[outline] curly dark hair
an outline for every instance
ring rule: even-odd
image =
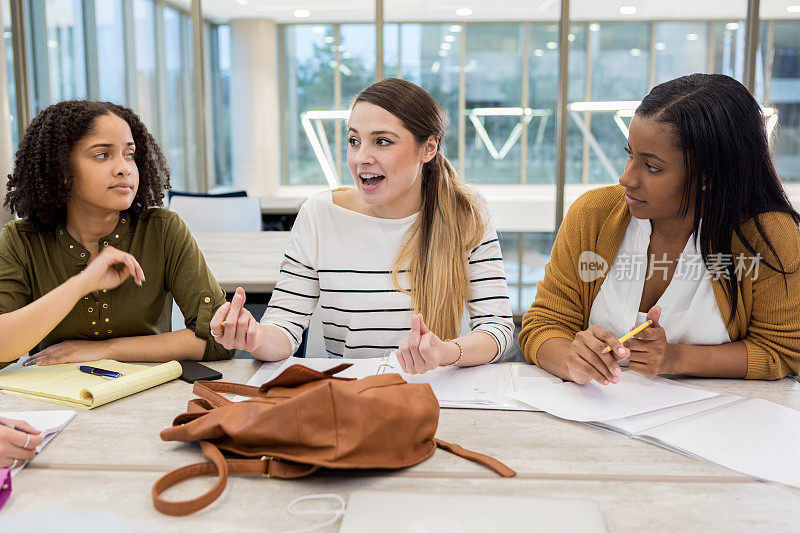
[[[136,146],[135,159],[139,174],[139,185],[137,193],[128,211],[134,214],[138,214],[151,207],[161,206],[165,190],[170,188],[168,164],[156,142],[141,120],[131,109],[108,102],[74,100],[60,102],[47,107],[35,117],[27,128],[17,150],[12,174],[8,175],[7,192],[4,204],[11,212],[41,228],[51,228],[66,219],[66,207],[73,180],[70,159],[72,150],[76,143],[91,133],[99,116],[113,114],[125,120],[129,126]]]

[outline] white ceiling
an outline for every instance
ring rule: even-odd
[[[429,21],[433,22],[474,21],[557,21],[560,13],[560,0],[471,0],[383,0],[385,21]],[[372,22],[375,16],[375,0],[369,0],[202,0],[204,16],[218,22],[242,18],[267,18],[283,23]],[[745,19],[747,0],[571,0],[571,18],[578,21],[639,20]],[[789,13],[786,6],[800,5],[800,0],[761,0],[761,18],[800,19],[800,13]],[[637,12],[632,15],[621,15],[620,8],[624,6],[636,6]],[[472,9],[471,16],[457,16],[456,9],[466,7]],[[299,9],[310,11],[309,17],[298,18],[293,13]],[[190,0],[178,0],[173,2],[189,8]]]

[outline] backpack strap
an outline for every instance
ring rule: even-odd
[[[250,386],[236,383],[207,381],[195,381],[193,388],[193,393],[204,399],[214,407],[217,407],[234,403],[230,400],[220,394],[232,394],[251,397],[260,396],[259,387]]]
[[[174,516],[183,516],[191,514],[210,505],[221,495],[225,488],[229,474],[259,475],[264,477],[293,478],[304,477],[318,470],[319,466],[280,460],[265,456],[260,459],[226,459],[216,445],[206,441],[200,441],[202,452],[211,461],[187,465],[176,469],[161,477],[152,487],[152,496],[154,507],[163,514]],[[181,501],[170,501],[160,497],[164,491],[184,481],[195,477],[217,474],[218,480],[210,490],[197,498]]]
[[[435,441],[438,447],[455,455],[483,465],[491,469],[501,476],[507,478],[515,476],[516,472],[499,461],[495,458],[466,449],[456,444],[451,444],[435,437]]]

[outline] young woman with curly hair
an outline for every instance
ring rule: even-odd
[[[33,120],[20,143],[13,172],[9,177],[5,206],[22,219],[10,222],[0,231],[0,362],[11,361],[30,351],[35,354],[26,364],[50,364],[108,359],[127,361],[165,361],[177,359],[223,359],[232,355],[209,336],[209,320],[226,299],[186,226],[175,213],[158,208],[169,185],[169,171],[161,151],[137,115],[129,109],[109,103],[85,101],[66,101],[48,107]],[[186,318],[186,329],[169,333],[169,318],[164,306],[170,293]]]

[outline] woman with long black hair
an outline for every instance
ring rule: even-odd
[[[757,102],[741,83],[721,74],[692,74],[658,85],[644,98],[630,124],[627,163],[618,185],[590,191],[574,202],[560,228],[535,301],[524,317],[520,341],[526,359],[561,377],[581,383],[595,380],[603,384],[619,382],[619,361],[629,359],[629,367],[649,377],[659,374],[774,379],[799,373],[800,362],[800,216],[789,201],[772,162],[763,114]],[[653,324],[623,345],[616,339],[648,319]]]

